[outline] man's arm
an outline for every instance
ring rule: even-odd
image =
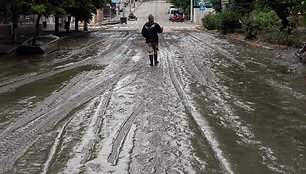
[[[157,31],[158,33],[162,33],[163,31],[163,27],[161,27],[158,23],[157,25]]]
[[[142,31],[142,36],[146,38],[146,31],[145,26],[143,26]]]

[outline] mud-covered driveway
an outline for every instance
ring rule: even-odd
[[[60,40],[58,51],[42,56],[19,56],[0,59],[0,173],[58,173],[73,174],[77,173],[96,174],[112,173],[117,174],[175,174],[179,173],[194,174],[232,173],[237,174],[306,174],[306,106],[306,75],[305,66],[301,65],[292,55],[292,50],[272,50],[244,42],[224,38],[217,35],[196,31],[195,25],[188,23],[169,23],[167,11],[169,4],[161,1],[143,3],[135,12],[139,20],[117,25],[107,31],[99,31],[72,36]],[[139,31],[150,12],[166,31],[160,37],[159,65],[150,67],[144,41]]]
[[[288,59],[277,52],[235,41],[226,40],[207,33],[191,32],[163,33],[160,38],[160,65],[149,67],[143,37],[137,32],[125,31],[123,32],[96,32],[62,41],[60,49],[52,54],[39,57],[18,57],[7,59],[1,59],[0,106],[0,173],[187,173],[305,173],[306,114],[305,99],[305,74],[296,60],[284,62]]]

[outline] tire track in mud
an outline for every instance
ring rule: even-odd
[[[209,95],[214,96],[210,99],[214,99],[218,104],[225,115],[224,117],[233,127],[236,131],[236,134],[241,138],[243,142],[251,142],[255,135],[249,131],[251,130],[238,119],[235,119],[235,115],[231,107],[226,101],[226,96],[230,96],[238,100],[239,97],[228,93],[226,88],[217,83],[220,82],[220,79],[215,72],[217,71],[212,68],[212,63],[208,62],[207,61],[206,66],[202,66],[199,68],[197,64],[193,61],[192,51],[186,54],[191,56],[189,57],[183,56],[180,60],[185,67],[187,72],[194,76],[198,83],[202,84],[206,88]],[[177,52],[185,48],[180,48],[181,46],[176,47],[172,47],[171,50]],[[190,42],[195,45],[198,41],[192,43],[192,39]],[[177,55],[175,53],[172,55]],[[184,39],[188,39],[188,37]],[[241,103],[245,105],[245,103]],[[202,60],[205,61],[207,60]],[[256,142],[258,141],[253,141]]]
[[[261,137],[256,137],[255,133],[251,131],[252,125],[247,123],[238,116],[234,116],[235,112],[229,104],[225,105],[221,104],[221,108],[229,108],[225,113],[228,111],[230,120],[228,120],[230,124],[234,127],[237,135],[242,138],[243,142],[247,144],[251,144],[261,155],[262,160],[259,162],[268,167],[272,171],[283,173],[293,173],[295,172],[290,165],[288,165],[281,160],[283,160],[280,154],[276,153],[278,149],[272,146],[268,143],[264,141],[260,141]],[[296,101],[305,102],[305,95],[284,84],[283,79],[276,75],[276,76],[271,75],[263,79],[255,75],[251,68],[245,66],[245,68],[240,69],[247,74],[252,74],[252,78],[253,77],[259,81],[263,81],[263,85],[270,86],[272,91],[275,91],[282,95],[284,94],[291,98],[298,100]],[[273,72],[274,66],[267,66],[271,60],[260,60],[260,70],[266,71],[266,69]],[[230,96],[236,100],[241,104],[241,101],[243,106],[247,106],[247,101],[245,102],[238,96],[223,90],[219,90],[223,92],[223,96]],[[228,53],[239,57],[240,52],[236,52],[236,49],[229,49]],[[248,62],[248,59],[240,57],[240,62],[243,64],[247,64],[244,62]],[[232,47],[230,42],[229,44],[223,45],[220,46],[226,48]],[[197,38],[194,43],[201,42]],[[257,58],[250,55],[252,60]],[[190,35],[191,38],[196,36]],[[206,42],[202,41],[203,45]],[[215,37],[211,39],[216,39]],[[248,110],[248,108],[245,109]]]
[[[85,132],[83,136],[84,137],[85,137],[79,144],[79,146],[76,151],[74,159],[73,158],[74,169],[72,169],[68,168],[67,170],[71,172],[73,171],[77,173],[79,173],[75,171],[78,170],[81,165],[88,160],[89,160],[92,154],[91,153],[96,143],[99,139],[98,132],[99,134],[101,124],[102,124],[104,118],[102,117],[107,107],[112,94],[112,89],[108,89],[104,95],[95,100],[100,100],[98,105],[94,113],[88,126],[84,132]],[[62,139],[65,137],[62,137],[63,131],[61,130],[65,129],[70,122],[73,118],[73,116],[71,119],[66,122],[59,132],[57,138],[54,143],[49,154],[48,158],[49,159],[45,162],[43,171],[40,173],[48,173],[48,169],[52,164],[51,162],[55,160],[57,157],[55,151],[62,145],[58,143],[57,139]]]
[[[57,71],[56,70],[52,70],[48,72],[42,73],[33,73],[16,77],[7,81],[1,82],[0,85],[0,93],[7,92],[7,91],[15,89],[20,86],[30,83],[34,82],[34,81],[43,79],[68,70],[73,68],[76,67],[76,66],[68,68],[64,69],[61,69]],[[99,42],[100,41],[96,39],[92,39],[83,45],[85,46],[67,56],[66,59],[67,59],[83,52],[91,46]]]
[[[217,50],[222,55],[226,58],[230,60],[241,68],[242,71],[245,71],[249,73],[252,73],[252,69],[251,71],[245,64],[251,62],[260,65],[260,67],[264,69],[268,69],[267,65],[265,64],[268,62],[260,62],[252,60],[242,60],[244,61],[237,60],[235,54],[241,54],[237,52],[233,53],[236,50],[232,50],[228,51],[227,50],[226,46],[230,44],[231,43],[222,43],[222,41],[220,45],[219,41],[216,38],[206,34],[205,38],[210,39],[209,45],[206,41],[202,41],[206,39],[201,40],[201,38],[196,36],[189,33],[188,34],[189,38],[192,38],[191,41],[194,40],[195,43],[201,43],[209,47]],[[286,91],[288,96],[296,98],[298,100],[304,101],[306,100],[306,96],[300,92],[296,91],[293,89],[287,86],[285,86],[273,79],[265,79],[266,84],[274,88],[277,90],[281,91],[280,93],[284,94],[283,90],[284,91]],[[264,49],[270,49],[265,47],[264,47]],[[210,41],[214,40],[213,41],[213,42]],[[221,48],[224,47],[226,47],[225,48]]]
[[[108,100],[108,104],[103,107],[103,113],[99,111],[99,117],[103,119],[99,123],[99,135],[95,133],[93,137],[97,136],[99,137],[97,141],[91,141],[90,148],[88,142],[93,138],[88,138],[85,133],[82,137],[81,143],[78,143],[73,149],[73,156],[69,159],[65,168],[64,169],[64,173],[78,173],[81,171],[86,173],[84,170],[105,162],[105,164],[101,167],[105,168],[110,167],[108,163],[109,163],[113,166],[118,164],[116,163],[118,155],[122,152],[123,145],[126,141],[127,136],[131,130],[130,130],[133,125],[134,120],[138,114],[143,108],[143,103],[137,106],[132,100],[134,98],[129,98],[125,101],[124,95],[130,96],[132,95],[128,93],[124,94],[121,90],[124,92],[126,87],[130,88],[130,85],[135,82],[137,75],[133,76],[127,75],[125,74],[114,85],[110,90],[112,91],[109,95]],[[125,115],[123,111],[125,107],[131,107],[132,110],[130,115]],[[112,126],[114,123],[115,128],[106,128],[104,127]],[[116,109],[113,107],[118,107],[117,113],[114,113]],[[113,165],[109,160],[115,160]],[[113,119],[120,122],[113,123]],[[101,158],[101,155],[103,159],[98,160],[95,158]],[[123,114],[121,116],[116,116],[116,114]],[[104,145],[105,141],[110,144]],[[121,100],[118,104],[118,99],[118,98]],[[87,156],[92,156],[91,158],[87,158]],[[87,149],[85,153],[83,149]],[[136,104],[140,101],[135,101]],[[108,113],[104,113],[105,110]],[[97,109],[98,111],[102,109]],[[90,129],[90,125],[89,128],[84,129]],[[97,160],[99,162],[94,162]],[[113,141],[110,140],[113,138]],[[103,153],[102,155],[99,153]],[[141,108],[137,107],[140,106]]]
[[[244,63],[236,59],[236,58],[233,54],[226,50],[226,48],[223,48],[223,45],[230,44],[228,43],[217,42],[221,40],[218,40],[214,37],[207,34],[205,34],[201,36],[205,36],[206,39],[211,39],[208,41],[206,41],[206,42],[195,36],[189,33],[187,38],[191,40],[189,41],[193,41],[193,42],[198,44],[201,43],[208,47],[209,47],[213,50],[217,50],[217,52],[223,56],[224,56],[224,58],[228,59],[233,63],[239,66],[242,70],[246,70],[247,68]],[[217,41],[216,43],[215,43],[211,40]]]
[[[165,50],[164,49],[166,56],[167,64],[172,82],[176,90],[181,98],[183,103],[186,108],[186,109],[193,118],[197,124],[197,125],[202,132],[203,135],[206,139],[220,164],[221,169],[226,173],[230,174],[234,173],[229,162],[224,155],[223,152],[220,147],[220,144],[217,138],[213,132],[213,131],[209,125],[208,122],[202,114],[197,111],[195,107],[187,96],[188,96],[182,88],[180,81],[181,78],[177,70],[174,66],[176,64],[171,56],[171,51]]]
[[[64,86],[54,93],[55,96],[52,95],[46,99],[42,106],[40,105],[32,111],[31,116],[32,117],[29,117],[23,118],[28,120],[26,122],[30,122],[30,120],[34,120],[35,116],[35,115],[42,113],[40,112],[44,112],[43,116],[44,115],[48,115],[46,114],[53,112],[51,107],[50,106],[54,105],[58,105],[58,103],[54,103],[54,99],[55,101],[59,95],[60,96],[65,97],[65,94],[69,93],[69,90],[73,89],[73,87],[76,87],[80,80],[89,76],[90,72],[86,73],[84,73],[78,77],[77,77],[71,81],[72,83],[65,84]],[[107,82],[112,81],[113,71],[116,71],[120,65],[124,64],[123,63],[128,57],[125,56],[125,58],[121,60],[120,56],[116,56],[114,60],[115,61],[117,61],[113,64],[108,65],[103,71],[101,75],[103,75],[107,77],[106,79],[102,79]],[[14,125],[18,125],[18,122],[22,122],[23,121],[18,121],[8,129],[1,133],[0,136],[6,132],[7,131],[11,131],[20,127],[24,125],[21,125],[17,127]],[[113,53],[115,55],[121,55],[121,52],[125,52],[125,50],[122,50],[118,49],[118,50],[114,52],[107,56],[113,57]],[[87,86],[80,91],[76,90],[75,89],[75,93],[81,92],[83,90],[90,87],[91,86],[86,85]],[[95,82],[91,83],[93,84],[92,86],[95,87]],[[90,79],[90,81],[95,81],[94,79]],[[94,75],[90,75],[93,76],[97,76],[98,74]],[[121,69],[119,72],[124,70]],[[104,83],[99,83],[100,85]],[[78,94],[73,94],[77,96]],[[24,121],[26,120],[23,120],[24,124],[25,123]],[[67,99],[69,98],[71,97],[67,97]],[[86,63],[86,61],[83,62]],[[82,86],[84,85],[83,83]]]
[[[91,57],[79,62],[77,62],[74,64],[69,64],[65,67],[57,67],[55,68],[59,70],[53,70],[42,75],[34,76],[33,78],[27,79],[26,79],[25,83],[27,83],[38,80],[48,78],[46,77],[51,77],[56,74],[71,70],[72,69],[83,66],[93,64],[98,60],[101,61],[99,57]],[[111,51],[115,51],[113,53],[109,50],[102,50],[102,53],[108,53],[105,55],[113,58],[116,53],[120,55],[121,50],[119,50],[120,43],[121,45],[120,39],[115,40],[115,42],[110,42],[110,45],[115,45],[111,47],[115,48]],[[45,106],[50,106],[55,99],[51,99],[50,97],[45,101],[50,101],[42,105],[37,107],[39,108],[32,112],[34,112],[31,117],[25,119],[31,119],[35,117],[36,112],[40,112],[44,111],[47,112],[51,112],[53,111],[47,110],[45,110],[49,108]],[[65,96],[65,89],[63,93],[62,90],[63,92],[62,88],[65,88],[68,92],[69,88],[71,88],[78,83],[78,80],[73,80],[76,81],[71,84],[64,84],[57,90],[52,94],[60,96],[61,95]],[[79,79],[81,79],[87,75],[91,74],[93,73],[85,73],[84,75],[80,74]],[[129,38],[129,36],[125,34],[125,37],[121,38],[125,41]],[[18,82],[17,81],[17,86],[22,85]],[[106,68],[111,70],[109,67],[113,65],[110,65]],[[10,87],[13,85],[7,85]],[[92,76],[96,76],[98,75],[94,75]],[[23,81],[22,86],[24,84]],[[10,129],[13,127],[12,125]],[[111,67],[114,68],[116,67]]]
[[[84,73],[74,78],[64,87],[47,98],[35,108],[31,111],[23,116],[0,134],[1,143],[0,141],[0,148],[2,155],[0,158],[0,173],[10,169],[18,158],[22,156],[26,151],[36,140],[38,138],[48,130],[50,130],[68,115],[72,111],[90,100],[94,97],[106,91],[118,81],[119,77],[123,74],[124,68],[120,68],[120,66],[124,66],[123,62],[130,58],[123,52],[127,52],[129,43],[127,42],[122,45],[126,45],[126,47],[121,47],[105,56],[109,56],[116,54],[123,55],[123,57],[117,57],[116,65],[110,64],[102,73],[92,72]],[[92,75],[97,79],[91,79]],[[87,84],[82,83],[86,79]],[[126,36],[127,39],[132,36]]]
[[[84,44],[83,43],[84,46],[68,55],[65,59],[66,60],[81,53],[84,53],[88,49],[94,45],[101,45],[102,48],[105,48],[98,55],[91,57],[89,57],[83,60],[77,62],[73,62],[65,65],[60,65],[56,67],[53,68],[47,72],[39,73],[32,73],[25,75],[19,76],[0,83],[0,93],[8,92],[17,88],[24,85],[53,76],[60,73],[68,71],[75,68],[91,64],[96,61],[97,58],[104,54],[108,54],[112,51],[118,47],[119,47],[122,42],[126,42],[129,38],[129,35],[126,34],[122,37],[121,35],[120,39],[109,40],[101,40],[101,38],[96,38],[92,39]],[[112,48],[113,47],[108,47],[109,45],[114,46],[116,46]],[[99,43],[103,42],[103,44]]]
[[[262,163],[268,166],[271,170],[276,171],[282,173],[286,173],[287,169],[283,165],[278,162],[277,158],[274,154],[274,151],[269,147],[264,146],[260,141],[256,140],[255,135],[248,126],[248,124],[245,124],[239,117],[235,115],[234,111],[231,106],[227,104],[226,99],[222,99],[222,96],[230,96],[236,100],[238,100],[242,105],[247,106],[239,97],[229,93],[217,83],[220,80],[215,80],[219,78],[207,67],[202,66],[201,69],[206,68],[203,71],[204,75],[203,76],[196,64],[192,60],[192,56],[188,57],[183,57],[184,63],[183,63],[188,69],[188,71],[192,73],[192,76],[195,76],[198,82],[208,88],[208,93],[213,96],[220,93],[220,94],[214,97],[219,106],[218,108],[226,115],[222,117],[232,126],[234,131],[235,131],[237,136],[240,137],[243,142],[249,144],[253,145],[257,150],[261,152],[264,159],[266,159]],[[212,47],[212,46],[199,39],[192,35],[188,33],[189,37],[183,38],[191,42],[191,45],[196,44],[200,42],[208,46],[208,47]],[[185,50],[182,48],[172,46],[170,51],[177,52],[181,52],[178,50]],[[223,48],[217,48],[217,54],[221,49],[221,54],[224,54]],[[207,75],[208,71],[214,77],[207,79]],[[249,71],[245,66],[241,66],[244,71]],[[224,56],[232,54],[228,52]],[[189,55],[193,53],[191,51]],[[234,64],[236,61],[233,61]],[[241,65],[241,63],[237,64]]]
[[[133,50],[134,44],[127,44],[131,46],[128,46],[125,44],[121,46],[124,47],[124,51],[119,53],[117,52],[113,53],[114,57],[112,57],[112,63],[108,67],[104,69],[104,74],[116,74],[119,76],[118,81],[113,85],[118,86],[122,86],[118,88],[111,87],[113,88],[109,90],[115,91],[120,90],[128,86],[134,82],[138,75],[136,77],[132,77],[133,79],[132,81],[126,84],[121,84],[125,81],[124,79],[130,76],[127,74],[138,72],[140,68],[144,68],[142,64],[137,63],[133,63],[137,60],[140,53],[138,52],[134,54]],[[74,149],[87,149],[88,153],[78,151],[74,151],[77,155],[69,159],[64,171],[69,172],[74,172],[86,169],[88,167],[90,168],[96,165],[95,160],[95,158],[98,158],[96,153],[101,153],[99,149],[103,146],[100,141],[104,142],[104,139],[109,139],[113,137],[113,135],[105,135],[109,130],[105,132],[103,131],[103,127],[100,127],[101,131],[99,135],[99,141],[94,141],[89,145],[95,149],[89,150],[84,143],[78,146],[74,147]],[[95,157],[91,157],[90,161],[82,160],[80,159],[86,158],[87,155]],[[101,116],[105,119],[103,126],[108,119],[106,114],[105,116]],[[133,40],[135,34],[131,34],[129,40]],[[82,142],[87,142],[87,138],[83,136]],[[128,134],[129,130],[125,130],[120,132]],[[114,106],[107,106],[113,109]],[[127,127],[124,123],[122,127]],[[122,68],[123,65],[126,68]],[[117,95],[116,93],[111,95]],[[110,144],[109,146],[115,146]],[[109,147],[103,147],[107,149]],[[105,160],[107,163],[107,157]],[[126,102],[130,103],[131,101]],[[108,166],[107,164],[104,166]],[[110,97],[113,98],[114,96]],[[126,62],[131,61],[132,62]],[[119,111],[120,113],[120,108]]]
[[[146,102],[141,102],[141,103],[133,112],[125,121],[119,130],[117,135],[113,141],[112,146],[113,144],[112,150],[108,158],[108,162],[112,164],[112,165],[116,165],[118,160],[119,154],[125,139],[127,136],[135,119],[139,113],[143,112],[144,108],[148,105],[144,103]]]
[[[0,159],[0,165],[3,170],[10,168],[18,158],[35,142],[39,135],[44,133],[45,131],[50,130],[58,123],[63,119],[75,108],[80,106],[91,98],[98,94],[102,91],[107,90],[106,84],[102,84],[95,87],[86,92],[69,99],[69,103],[64,102],[61,106],[56,106],[56,104],[52,104],[48,107],[52,108],[46,113],[40,111],[33,115],[30,113],[19,120],[14,124],[3,132],[0,136],[1,141],[0,144],[0,148],[3,155]],[[25,119],[28,119],[28,117],[33,117],[28,120],[25,123]],[[109,83],[114,83],[113,81]]]
[[[200,165],[199,170],[203,171],[204,169],[202,161],[194,159],[192,149],[190,142],[189,128],[186,124],[186,112],[172,83],[168,71],[169,71],[166,62],[166,57],[162,54],[160,54],[160,63],[158,66],[148,67],[146,75],[141,77],[141,81],[145,82],[144,88],[147,92],[139,96],[144,96],[145,101],[148,105],[145,108],[145,112],[141,114],[136,123],[137,127],[136,132],[129,133],[129,136],[134,133],[133,146],[131,152],[128,170],[131,173],[196,173],[192,165]],[[128,143],[123,143],[127,146]]]
[[[146,89],[142,92],[136,89],[135,93],[130,94],[126,93],[128,95],[139,96],[136,100],[129,100],[129,102],[135,103],[132,108],[130,104],[129,106],[133,110],[121,113],[120,110],[126,108],[125,103],[118,102],[115,98],[111,101],[109,117],[111,115],[117,118],[108,118],[110,122],[105,121],[108,126],[104,132],[103,138],[95,151],[99,153],[95,155],[96,158],[84,163],[81,170],[86,173],[85,171],[95,173],[104,172],[106,173],[111,171],[120,173],[133,172],[138,173],[131,169],[131,164],[139,167],[138,171],[145,172],[154,171],[161,173],[157,171],[193,171],[190,173],[195,173],[194,170],[189,168],[192,162],[185,158],[191,150],[184,146],[189,146],[187,137],[179,137],[180,135],[167,134],[158,130],[151,132],[145,132],[148,141],[152,141],[152,145],[143,151],[134,150],[135,146],[142,146],[135,137],[139,137],[138,133],[144,131],[137,127],[143,122],[134,122],[138,115],[144,113],[144,115],[153,112],[152,114],[158,114],[149,119],[163,119],[166,111],[168,109],[160,108],[158,104],[162,103],[165,104],[170,102],[160,101],[160,96],[166,95],[166,91],[169,86],[164,86],[166,82],[170,84],[168,76],[164,74],[164,67],[162,67],[163,62],[162,60],[160,65],[155,67],[143,67],[144,63],[138,64],[142,67],[141,71],[136,70],[134,65],[132,72],[136,74],[133,79],[117,88],[113,90],[119,90],[118,95],[122,96],[122,101],[127,90],[135,87],[132,84],[136,84],[135,88]],[[151,159],[145,164],[140,164],[134,161],[134,157],[142,156],[143,153],[149,155]],[[181,143],[183,147],[169,147],[169,144],[175,144],[170,139],[177,136],[181,139],[179,140],[172,140]],[[156,105],[157,109],[163,111],[147,111],[147,104]],[[171,127],[176,125],[150,125],[150,129],[155,129],[156,127]],[[183,117],[172,112],[174,119],[184,119],[176,117]],[[70,168],[75,167],[74,163],[68,162]],[[172,159],[170,158],[177,155],[178,159]],[[175,89],[171,87],[176,96]],[[137,144],[130,145],[131,141],[132,142]],[[171,169],[173,165],[177,169]],[[172,100],[166,97],[163,99]],[[145,75],[142,71],[146,71]],[[115,112],[117,108],[119,112]],[[164,91],[161,93],[157,91]]]
[[[67,126],[72,119],[71,117],[62,127],[59,131],[59,132],[52,146],[46,161],[43,166],[43,168],[41,172],[39,173],[44,174],[46,174],[48,171],[48,167],[49,169],[50,165],[54,159],[54,158],[56,154],[56,152],[61,140],[64,137],[62,137]]]

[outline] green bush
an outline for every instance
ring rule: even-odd
[[[249,16],[245,16],[241,19],[242,25],[242,27],[244,31],[245,37],[246,39],[250,39],[255,38],[258,33],[270,33],[271,35],[271,31],[274,31],[281,27],[281,21],[277,15],[273,10],[266,9],[258,11],[258,10],[253,11]]]
[[[220,13],[219,12],[219,17],[217,21],[217,27],[218,31],[219,31],[223,34],[234,32],[236,28],[237,29],[241,28],[241,25],[239,21],[241,16],[240,15],[239,13],[231,11],[232,10],[225,10]]]
[[[241,20],[243,32],[245,37],[245,39],[251,39],[256,38],[257,32],[256,28],[254,24],[254,20],[251,18],[247,16],[244,16]]]
[[[234,32],[236,28],[237,29],[242,27],[241,26],[239,22],[240,16],[240,14],[229,10],[227,10],[221,11],[223,12],[212,14],[214,13],[209,13],[201,19],[204,27],[210,30],[216,29],[222,33],[222,34],[226,34],[230,32]]]
[[[276,29],[276,31],[270,31],[263,33],[262,34],[262,38],[267,42],[274,44],[288,45],[291,46],[293,41],[293,37],[292,35],[288,35],[288,33],[283,31],[283,32],[278,31],[278,33]]]
[[[299,31],[294,28],[296,22],[295,18],[292,17],[291,22],[289,27],[281,31],[280,29],[282,25],[281,20],[277,15],[275,11],[267,9],[263,9],[265,10],[257,11],[253,11],[250,16],[249,20],[251,24],[255,34],[260,34],[261,38],[266,41],[273,44],[278,44],[290,46],[299,46],[302,42],[306,40],[306,32],[304,31]],[[247,29],[243,27],[245,31],[247,33]],[[246,37],[247,39],[247,34]]]
[[[210,13],[202,18],[202,22],[204,27],[210,30],[216,29],[223,34],[226,34],[230,32],[234,32],[236,28],[237,29],[241,28],[241,23],[246,39],[250,39],[254,38],[258,36],[265,41],[274,44],[279,44],[298,47],[306,40],[306,30],[301,31],[296,29],[293,27],[280,31],[281,25],[282,27],[281,21],[274,11],[269,9],[265,9],[260,11],[253,11],[250,15],[242,17],[237,13],[230,10],[226,10],[219,13]],[[292,23],[294,24],[295,20],[291,19]],[[287,31],[290,30],[290,32]]]
[[[216,14],[209,12],[211,13],[209,13],[202,18],[202,23],[205,28],[209,30],[213,30],[217,28],[218,14]]]
[[[303,43],[306,39],[306,31],[301,31],[295,30],[290,34],[286,31],[279,31],[278,29],[274,29],[274,30],[267,31],[262,33],[261,35],[263,39],[264,40],[270,43],[275,44],[287,45],[288,46],[300,47],[301,43]]]
[[[267,9],[266,9],[262,11],[254,11],[251,15],[252,19],[253,17],[253,22],[255,27],[258,31],[259,32],[267,30],[271,30],[272,29],[281,27],[281,20],[277,15],[275,11]]]

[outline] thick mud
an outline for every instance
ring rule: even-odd
[[[143,38],[139,33],[130,31],[118,32],[92,32],[91,33],[61,41],[59,50],[51,54],[40,57],[25,57],[21,56],[8,59],[1,59],[0,104],[0,173],[159,173],[255,173],[306,173],[305,146],[306,111],[305,102],[305,68],[290,54],[283,50],[270,50],[234,40],[227,40],[212,34],[197,32],[163,33],[160,38],[159,65],[150,67]]]

